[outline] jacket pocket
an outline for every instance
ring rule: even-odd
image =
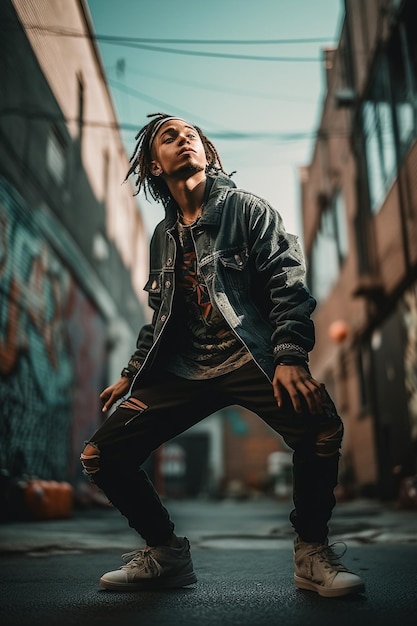
[[[149,276],[148,280],[143,289],[150,294],[157,294],[161,292],[162,278],[162,272],[152,272]]]
[[[223,277],[224,283],[233,291],[242,294],[247,292],[249,284],[248,253],[247,248],[243,248],[230,251],[220,254],[219,259],[220,263],[219,268]]]
[[[223,266],[227,268],[233,269],[239,271],[243,271],[247,265],[248,257],[248,252],[247,248],[237,249],[238,250],[229,251],[220,254],[220,261]]]

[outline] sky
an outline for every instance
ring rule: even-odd
[[[343,17],[343,0],[181,0],[87,0],[96,34],[100,36],[135,38],[128,47],[115,40],[98,40],[100,52],[120,125],[130,126],[122,131],[122,138],[130,157],[135,143],[135,132],[148,122],[146,115],[159,111],[178,115],[199,126],[217,147],[226,172],[237,171],[232,177],[237,186],[265,198],[282,216],[287,230],[302,237],[300,213],[299,167],[310,163],[325,90],[325,77],[322,50],[337,45]],[[164,215],[162,206],[147,202],[139,196],[146,228],[150,234]]]

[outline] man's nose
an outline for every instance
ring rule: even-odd
[[[189,140],[188,136],[184,133],[185,134],[180,133],[178,136],[178,141],[180,145],[182,145],[188,141],[190,141]]]

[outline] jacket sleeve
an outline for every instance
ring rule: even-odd
[[[142,366],[153,343],[154,327],[154,320],[156,313],[154,311],[152,322],[143,326],[139,332],[136,344],[136,350],[131,356],[128,362],[128,368],[131,369],[133,375],[139,371]]]
[[[161,277],[160,272],[153,272],[151,267],[154,267],[152,259],[153,257],[154,242],[157,236],[156,230],[150,243],[150,273],[146,284],[144,290],[148,292],[148,304],[152,311],[152,318],[151,322],[142,326],[139,332],[136,344],[136,349],[130,358],[128,364],[129,368],[134,368],[138,371],[140,370],[154,341],[154,333],[157,316],[161,303],[161,287],[160,283]]]
[[[258,199],[257,203],[251,206],[249,217],[249,239],[251,247],[250,253],[256,274],[260,281],[263,299],[267,298],[265,309],[273,329],[271,338],[275,364],[306,363],[315,341],[314,325],[311,316],[316,304],[307,287],[305,262],[297,237],[286,232],[282,219],[278,212],[263,200]]]

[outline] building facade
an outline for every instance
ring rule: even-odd
[[[43,479],[68,480],[75,486],[82,481],[79,459],[84,440],[90,436],[102,418],[98,397],[102,388],[117,378],[134,347],[137,332],[147,316],[144,288],[147,274],[148,242],[140,210],[131,185],[122,183],[129,166],[119,133],[117,121],[95,41],[86,3],[82,0],[28,2],[24,0],[5,0],[0,7],[2,34],[0,41],[0,318],[0,470],[14,478],[33,474]]]
[[[334,396],[345,424],[346,433],[342,455],[341,488],[391,499],[396,498],[401,478],[416,474],[417,448],[417,40],[414,27],[417,19],[417,4],[411,0],[346,0],[344,20],[337,48],[323,52],[327,87],[311,163],[300,170],[301,196],[304,242],[308,266],[309,285],[318,302],[314,316],[318,341],[311,357],[311,365],[315,374],[323,379]]]

